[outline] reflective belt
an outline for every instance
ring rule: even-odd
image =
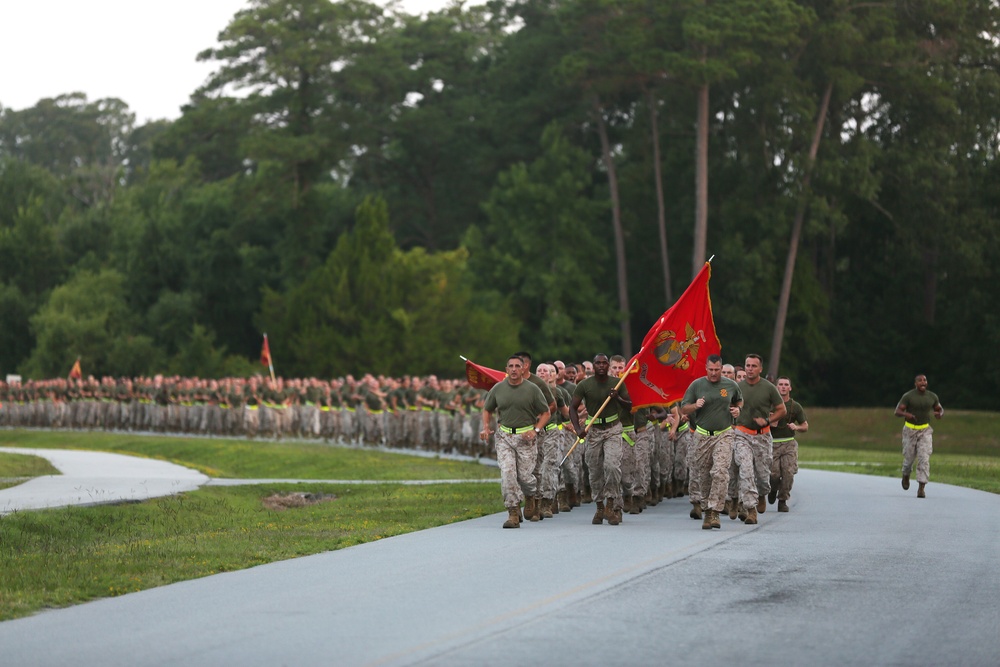
[[[499,424],[498,428],[502,431],[509,434],[520,434],[525,433],[534,429],[533,425],[526,426],[518,428],[507,427]]]
[[[592,423],[595,423],[599,425],[603,425],[611,423],[618,420],[619,416],[615,414],[609,417],[603,418],[599,418],[595,421],[593,418],[589,418],[585,421],[588,426]]]
[[[711,436],[718,435],[725,432],[730,430],[732,427],[730,426],[720,430],[714,431],[705,429],[700,426],[696,426],[696,432],[700,434],[705,435]]]
[[[913,430],[922,430],[928,428],[930,424],[917,425],[909,422],[904,422],[905,427],[909,428]]]
[[[773,439],[773,443],[776,444],[787,442],[795,440],[795,438],[793,437],[789,437],[787,438],[777,438]]]
[[[635,447],[635,441],[631,435],[635,430],[634,424],[629,426],[624,426],[622,432],[622,437],[630,446]]]
[[[770,432],[770,427],[768,426],[758,429],[754,429],[738,425],[735,427],[742,432],[753,435],[757,435],[766,434]]]
[[[378,409],[380,410],[370,410],[369,413],[375,415],[384,413],[384,410]]]
[[[550,424],[547,424],[544,430],[547,431],[559,429],[563,428],[559,425],[552,423],[548,423]]]

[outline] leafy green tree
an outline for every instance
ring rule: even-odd
[[[613,344],[616,318],[608,264],[610,254],[601,232],[607,206],[594,198],[592,156],[572,145],[554,124],[547,129],[542,140],[544,153],[529,165],[517,164],[501,174],[489,200],[484,205],[488,223],[470,229],[467,240],[479,289],[506,297],[522,323],[522,340],[532,351],[554,357],[587,358]]]
[[[358,207],[355,229],[343,235],[323,267],[312,272],[303,283],[284,294],[266,290],[260,318],[260,327],[268,332],[273,355],[285,376],[302,375],[328,376],[369,371],[383,373],[455,372],[457,355],[499,358],[517,342],[515,322],[501,310],[494,310],[477,303],[470,288],[464,251],[430,254],[419,248],[405,253],[397,248],[389,229],[386,203],[369,198]]]
[[[37,342],[30,356],[22,366],[22,372],[32,378],[65,376],[77,356],[88,374],[123,374],[137,371],[136,360],[145,357],[145,365],[139,370],[147,372],[155,368],[156,359],[148,339],[136,335],[135,318],[125,302],[125,277],[111,269],[98,273],[80,272],[63,285],[53,290],[48,300],[30,321]]]

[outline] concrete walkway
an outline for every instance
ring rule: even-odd
[[[0,490],[0,516],[17,511],[77,505],[91,505],[144,500],[194,490],[210,482],[209,477],[199,472],[169,462],[110,453],[72,450],[15,448],[3,447],[0,452],[32,455],[48,459],[62,474],[37,477],[16,486]]]
[[[46,459],[63,474],[38,477],[15,486],[0,490],[0,516],[17,511],[78,505],[91,505],[138,501],[194,490],[202,486],[228,486],[279,483],[342,484],[386,484],[386,480],[244,479],[211,478],[197,471],[164,461],[109,453],[89,451],[0,447],[0,452],[32,455]],[[390,483],[408,485],[449,484],[476,482],[499,484],[499,479],[470,480],[460,479],[437,480],[403,480]]]

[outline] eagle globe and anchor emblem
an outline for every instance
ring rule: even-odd
[[[684,338],[680,338],[674,330],[661,331],[653,341],[654,354],[660,364],[680,370],[685,371],[689,369],[693,360],[697,360],[700,342],[708,342],[703,330],[696,331],[688,322],[685,326]],[[666,394],[647,378],[648,365],[640,364],[639,374],[641,382],[665,399],[667,398]]]

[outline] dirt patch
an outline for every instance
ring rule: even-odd
[[[262,503],[265,508],[272,511],[282,511],[293,508],[300,508],[334,500],[337,498],[335,494],[328,494],[305,492],[295,492],[283,494],[273,494],[262,499]]]

